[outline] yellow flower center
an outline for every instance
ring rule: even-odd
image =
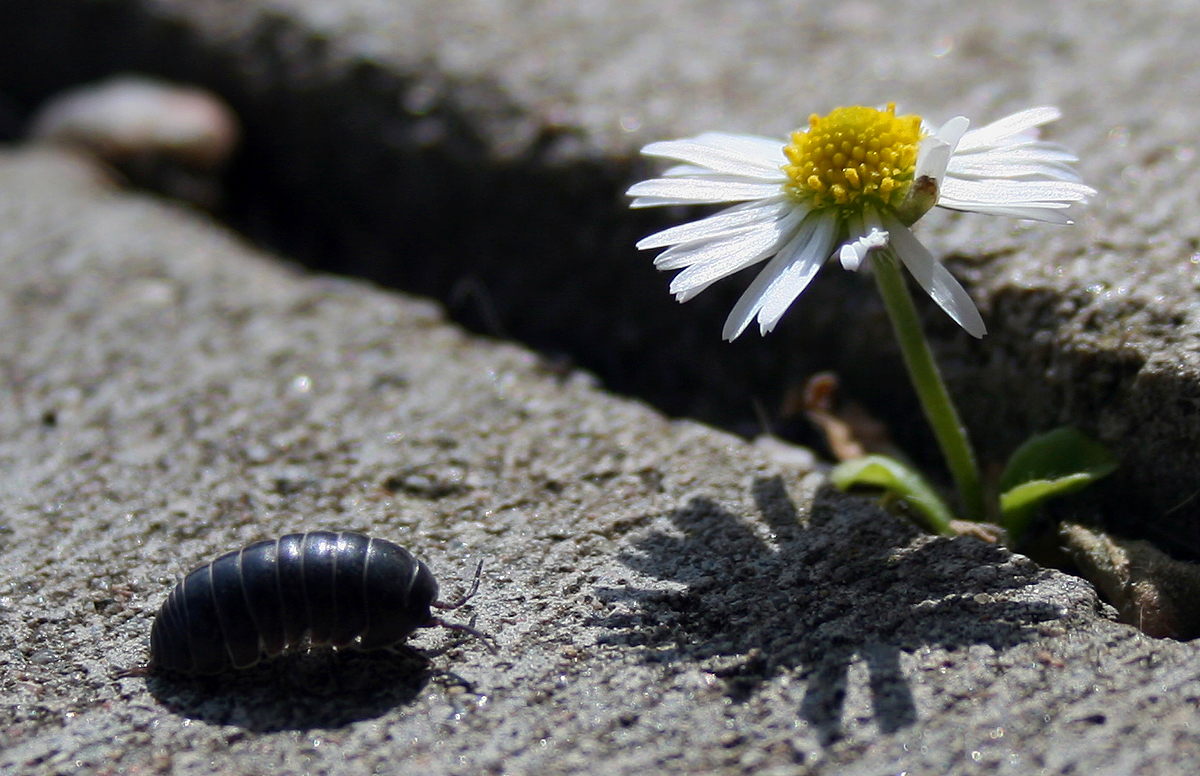
[[[862,106],[840,107],[823,117],[810,116],[808,132],[795,131],[784,151],[789,162],[782,167],[789,179],[787,190],[814,209],[835,206],[859,212],[868,203],[881,208],[895,209],[903,202],[913,182],[919,145],[922,135],[920,117],[913,115],[896,117],[894,104],[889,104],[884,111]]]

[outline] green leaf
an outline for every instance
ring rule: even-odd
[[[831,480],[839,489],[846,491],[854,487],[864,487],[884,490],[890,497],[902,500],[925,520],[926,525],[931,531],[946,536],[956,535],[949,526],[953,516],[945,504],[919,473],[897,460],[881,455],[870,455],[865,457],[844,462],[835,467],[830,474]]]
[[[1048,499],[1078,491],[1114,471],[1119,462],[1106,447],[1074,428],[1063,427],[1032,438],[1014,452],[1000,480],[1000,501],[1001,521],[1014,541],[1019,539],[1026,531],[1037,509]]]

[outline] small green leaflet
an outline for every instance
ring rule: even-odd
[[[840,489],[846,491],[854,487],[866,487],[884,490],[890,497],[902,500],[924,519],[926,526],[935,533],[947,536],[956,535],[949,525],[953,517],[949,509],[932,488],[916,471],[896,459],[880,455],[870,455],[844,462],[834,467],[830,474],[831,481]]]
[[[1111,473],[1118,467],[1118,461],[1106,447],[1074,428],[1064,427],[1031,438],[1013,453],[1000,480],[1000,502],[1001,522],[1013,541],[1023,536],[1038,508],[1048,499],[1074,492]]]

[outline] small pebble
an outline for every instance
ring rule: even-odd
[[[227,163],[237,145],[240,131],[232,110],[216,96],[204,90],[141,76],[123,75],[101,82],[67,90],[47,100],[32,120],[30,136],[38,140],[69,143],[83,146],[107,161],[118,164],[146,155],[164,156],[195,170],[213,171]]]
[[[31,120],[29,139],[81,149],[120,171],[131,183],[209,208],[218,208],[221,199],[218,175],[230,160],[239,142],[240,125],[232,109],[215,95],[200,88],[175,84],[142,76],[121,75],[102,82],[69,89],[47,100]]]

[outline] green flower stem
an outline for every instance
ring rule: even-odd
[[[873,254],[875,277],[902,351],[907,370],[957,486],[967,520],[982,521],[986,515],[978,467],[964,428],[949,395],[923,333],[917,313],[897,259],[889,252],[880,251]]]

